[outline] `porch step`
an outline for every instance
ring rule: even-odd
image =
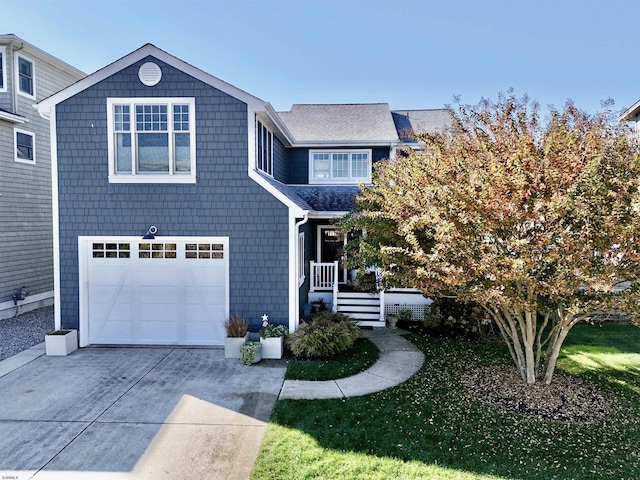
[[[358,320],[358,324],[362,326],[384,326],[384,321],[380,321],[380,298],[378,294],[374,294],[358,292],[338,292],[337,301],[337,311],[347,315],[354,319]]]

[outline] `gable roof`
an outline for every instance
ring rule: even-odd
[[[634,117],[640,113],[640,100],[623,112],[617,119],[621,122],[630,121],[634,120]]]
[[[65,71],[78,78],[86,76],[86,73],[64,61],[26,41],[14,34],[0,34],[0,44],[6,45],[10,44],[16,48],[14,52],[26,47],[27,55],[34,55],[46,61],[60,69]]]
[[[294,137],[296,145],[302,146],[307,145],[311,146],[325,144],[351,146],[366,145],[387,145],[398,142],[398,138],[388,104],[384,103],[376,104],[293,104],[289,112],[278,112],[278,115]]]
[[[53,106],[92,86],[127,67],[149,56],[154,57],[217,89],[246,103],[251,106],[253,110],[265,110],[266,102],[234,86],[183,61],[152,44],[148,43],[134,51],[49,97],[37,103],[38,110],[41,115],[48,115]]]
[[[453,125],[453,121],[451,111],[447,109],[430,109],[426,110],[395,110],[391,112],[400,139],[405,143],[418,143],[416,139],[410,137],[411,135],[425,133],[430,133],[441,132]]]

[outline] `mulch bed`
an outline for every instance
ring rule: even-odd
[[[610,401],[604,394],[594,387],[586,384],[574,377],[556,372],[550,385],[546,385],[541,380],[530,386],[524,382],[515,368],[507,365],[495,365],[477,369],[465,374],[462,379],[463,385],[477,398],[481,401],[507,411],[520,414],[533,419],[574,423],[595,421],[607,415],[610,409]]]

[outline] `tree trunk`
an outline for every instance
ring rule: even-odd
[[[544,383],[549,384],[551,383],[554,372],[561,347],[568,333],[570,327],[560,324],[558,334],[553,336],[546,351],[544,373],[543,379]]]

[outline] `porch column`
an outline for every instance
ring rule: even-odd
[[[339,277],[338,266],[338,261],[334,261],[333,276],[333,295],[332,310],[334,313],[338,311],[337,306],[338,308],[338,281]]]

